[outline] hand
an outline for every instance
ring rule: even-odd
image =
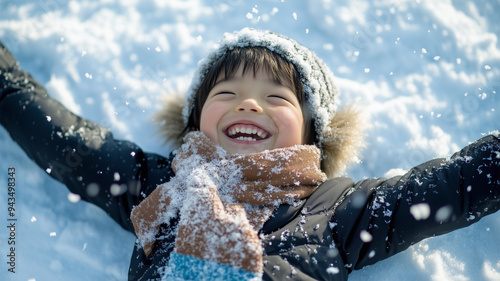
[[[0,40],[0,74],[2,74],[5,72],[7,72],[14,67],[17,67],[17,62],[16,60],[11,53],[4,45]]]
[[[11,73],[19,70],[17,62],[13,56],[5,46],[0,41],[0,101],[2,101],[5,96],[10,92],[8,85],[12,84],[12,77]]]
[[[216,262],[237,267],[250,272],[261,273],[263,265],[262,258],[262,248],[260,239],[258,237],[257,233],[249,223],[245,211],[242,206],[237,204],[228,206],[226,209],[220,198],[214,185],[210,184],[206,184],[198,188],[190,188],[181,213],[181,219],[176,240],[175,248],[177,253],[196,257],[204,260]]]

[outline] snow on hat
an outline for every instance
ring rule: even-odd
[[[247,28],[231,33],[226,33],[214,51],[199,63],[198,70],[193,79],[191,85],[186,94],[186,105],[183,110],[183,116],[184,126],[188,123],[189,116],[194,106],[196,93],[202,82],[214,64],[218,60],[228,51],[240,47],[264,47],[274,52],[279,54],[292,63],[300,74],[306,96],[306,99],[315,124],[315,130],[318,137],[318,141],[317,145],[321,147],[324,135],[332,118],[337,110],[337,105],[335,100],[338,96],[338,92],[333,82],[333,74],[326,64],[311,51],[290,38],[270,31],[259,30]]]

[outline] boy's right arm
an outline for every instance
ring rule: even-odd
[[[0,42],[0,122],[15,141],[19,144],[29,157],[33,160],[52,177],[66,185],[74,193],[79,194],[81,198],[99,206],[124,228],[133,232],[133,226],[130,220],[131,209],[142,199],[154,190],[158,184],[168,181],[174,175],[170,165],[171,159],[157,155],[144,153],[135,143],[115,140],[108,130],[74,114],[58,102],[50,98],[44,88],[27,73],[21,70],[12,55]]]
[[[411,169],[404,175],[387,179],[368,179],[358,182],[352,193],[336,209],[334,219],[334,231],[345,258],[346,264],[350,264],[353,269],[359,269],[400,252],[423,239],[447,233],[454,230],[468,226],[485,216],[500,210],[500,139],[497,134],[487,136],[470,144],[455,154],[449,159],[436,159],[426,162]]]

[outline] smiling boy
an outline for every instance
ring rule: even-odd
[[[409,170],[406,174],[388,179],[367,179],[356,182],[348,178],[337,177],[356,156],[360,143],[360,120],[353,110],[337,110],[337,91],[330,70],[314,53],[291,39],[268,31],[245,29],[226,36],[201,64],[186,95],[186,105],[173,99],[160,115],[169,129],[164,135],[170,140],[177,140],[183,131],[182,146],[168,157],[144,152],[134,143],[116,140],[106,129],[76,115],[49,97],[44,88],[18,66],[11,54],[0,43],[0,122],[32,159],[45,171],[55,171],[63,166],[62,173],[49,173],[83,199],[99,206],[124,228],[138,236],[138,241],[131,258],[129,280],[167,280],[171,278],[194,280],[262,279],[271,280],[346,280],[350,272],[384,259],[404,250],[420,240],[467,226],[500,209],[500,141],[497,134],[487,136],[471,144],[447,159],[435,159]],[[78,165],[64,166],[65,159],[77,150],[87,153]],[[429,216],[423,219],[414,217],[411,210],[423,204],[429,208]],[[111,187],[117,185],[128,186],[124,193],[113,193]],[[88,192],[90,187],[98,186],[98,192]]]

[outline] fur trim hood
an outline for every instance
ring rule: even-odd
[[[364,145],[364,135],[365,123],[361,111],[352,106],[348,106],[338,110],[329,123],[325,131],[322,146],[322,153],[321,168],[328,178],[332,178],[342,175],[350,165],[359,161],[361,157],[360,153]],[[154,119],[158,126],[159,132],[165,143],[175,149],[179,148],[182,144],[184,129],[182,112],[185,107],[185,98],[184,94],[179,93],[175,94],[169,94],[164,97],[164,105],[161,111],[156,114]]]

